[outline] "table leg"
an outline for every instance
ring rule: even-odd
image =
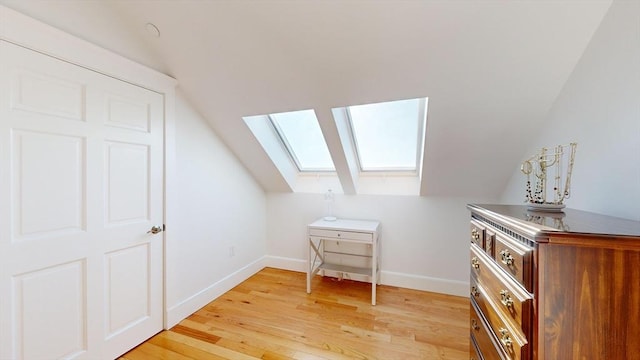
[[[311,262],[311,239],[307,240],[310,242],[309,245],[307,253],[307,293],[310,294],[311,292],[311,274],[313,269],[312,268],[313,266]]]

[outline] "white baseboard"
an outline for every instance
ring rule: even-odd
[[[165,318],[165,329],[169,329],[196,311],[250,277],[265,267],[265,257],[262,257],[207,287],[199,292],[175,305],[168,309]]]
[[[469,282],[450,280],[410,274],[387,271],[382,270],[381,275],[380,284],[387,285],[417,290],[440,293],[459,296],[468,296],[469,292]],[[306,272],[306,260],[273,256],[265,256],[265,266],[281,269],[302,272]],[[365,281],[364,277],[351,276],[352,279],[356,280]],[[325,275],[332,276],[331,272],[327,271]]]
[[[268,256],[268,255],[264,257],[265,261],[265,267],[269,267],[286,270],[301,272],[306,272],[307,261],[298,259],[282,257],[274,256]]]
[[[458,281],[410,274],[387,271],[381,271],[381,283],[385,285],[395,286],[399,287],[445,294],[469,297],[469,282]]]

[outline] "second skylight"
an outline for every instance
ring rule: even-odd
[[[415,99],[351,106],[347,108],[353,137],[360,166],[362,171],[417,171],[422,147],[423,129],[425,118],[426,98]]]

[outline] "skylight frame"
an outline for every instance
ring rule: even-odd
[[[357,105],[347,106],[344,108],[347,120],[350,137],[353,145],[353,149],[360,173],[367,174],[381,174],[388,173],[396,175],[415,175],[420,172],[423,159],[425,137],[427,98],[416,98],[412,99],[405,99],[396,101],[411,100],[418,100],[418,111],[417,115],[418,127],[416,132],[415,167],[393,167],[374,169],[367,169],[363,168],[359,146],[354,127],[350,108]],[[364,105],[371,105],[369,104],[361,104]]]
[[[275,133],[281,144],[284,148],[290,159],[295,166],[299,173],[336,173],[335,164],[333,164],[333,168],[320,168],[306,167],[302,166],[300,161],[295,151],[291,145],[284,132],[276,120],[271,116],[275,114],[268,114],[267,117]],[[315,111],[313,109],[309,109],[314,112],[315,117]],[[331,159],[332,164],[334,159]],[[328,151],[328,145],[327,148]]]

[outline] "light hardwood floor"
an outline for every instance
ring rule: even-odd
[[[306,293],[306,275],[302,273],[266,268],[204,307],[168,331],[163,331],[123,356],[122,360],[153,359],[377,359],[383,360],[400,359],[469,359],[469,302],[468,298],[411,290],[383,285],[378,288],[376,307],[370,304],[370,284],[346,280],[340,281],[326,277],[315,276],[311,295]]]

